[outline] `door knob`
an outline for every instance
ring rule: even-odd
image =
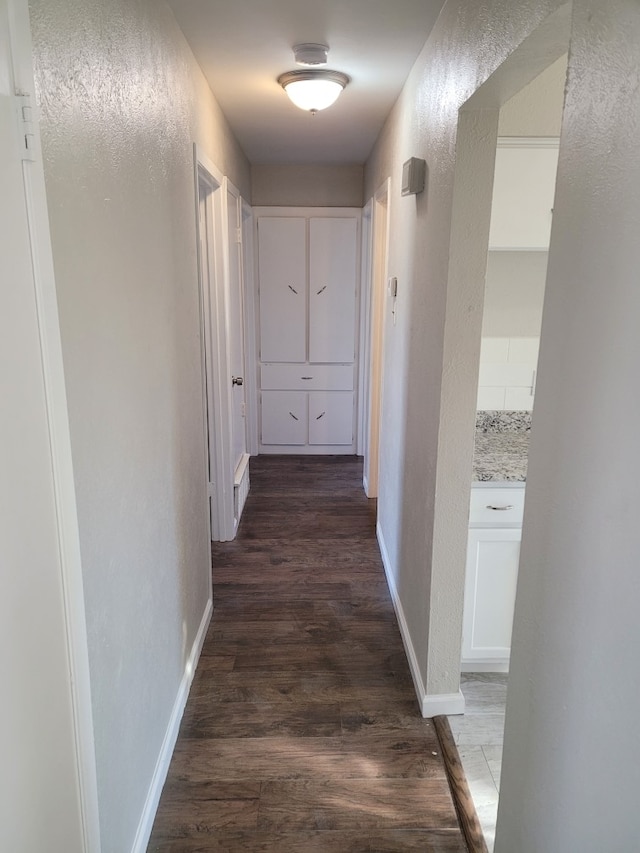
[[[244,381],[242,377],[232,377],[232,385],[242,386]]]

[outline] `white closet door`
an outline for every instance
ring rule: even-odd
[[[287,362],[306,362],[306,220],[301,217],[259,217],[258,222],[260,337],[260,361]]]
[[[303,445],[307,444],[308,420],[307,393],[299,391],[264,391],[262,395],[262,404],[261,408],[262,422],[261,436],[263,445]]]
[[[357,253],[357,220],[353,218],[310,218],[309,269],[309,361],[335,363],[353,362],[355,358],[355,328]]]
[[[353,392],[328,391],[330,392],[309,392],[309,445],[351,445],[353,441]]]

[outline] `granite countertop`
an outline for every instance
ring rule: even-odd
[[[473,474],[474,481],[495,482],[525,482],[527,473],[527,462],[531,420],[531,412],[495,411],[482,411],[477,413]]]

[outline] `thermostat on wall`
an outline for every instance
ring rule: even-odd
[[[401,194],[404,196],[421,193],[425,188],[426,160],[412,157],[403,164],[402,183]]]

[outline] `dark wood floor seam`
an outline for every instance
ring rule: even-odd
[[[446,770],[453,799],[463,833],[470,853],[489,853],[466,778],[463,767],[448,720],[447,716],[437,716],[433,720],[442,752]]]

